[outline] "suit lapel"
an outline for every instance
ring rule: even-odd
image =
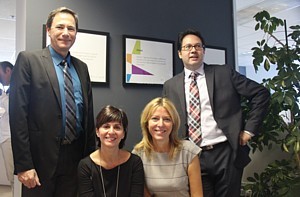
[[[47,74],[49,80],[55,95],[61,109],[61,99],[59,87],[57,76],[53,63],[52,58],[50,54],[50,52],[48,48],[44,48],[42,51],[42,55],[41,59]]]
[[[181,108],[182,106],[182,111],[185,112],[186,112],[186,104],[185,95],[184,80],[184,72],[181,72],[178,77],[179,77],[177,81],[176,79],[176,82],[177,92],[181,94],[182,92],[182,95],[179,95],[180,103]],[[185,114],[186,116],[186,113]]]
[[[213,67],[206,64],[204,64],[204,69],[205,75],[207,86],[209,97],[210,102],[212,109],[213,112],[214,110],[214,101],[213,103],[214,99],[213,97],[214,89],[214,72]]]

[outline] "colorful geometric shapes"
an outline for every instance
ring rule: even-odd
[[[126,82],[129,82],[131,78],[132,74],[127,74],[126,77]]]
[[[135,54],[140,55],[142,50],[141,49],[141,44],[140,40],[137,40],[133,49],[132,54]]]
[[[136,66],[132,65],[132,74],[143,75],[154,75]]]
[[[126,61],[131,64],[132,64],[132,54],[126,54]]]

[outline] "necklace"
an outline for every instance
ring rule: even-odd
[[[104,195],[104,197],[106,197],[106,191],[105,189],[103,175],[101,165],[101,156],[99,153],[100,163],[99,167],[100,169],[100,174],[102,182],[102,186]],[[118,165],[117,181],[116,190],[116,197],[118,196],[118,192],[119,178],[120,165]]]

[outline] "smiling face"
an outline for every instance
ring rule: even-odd
[[[206,51],[202,48],[196,50],[196,47],[192,47],[191,50],[182,50],[182,49],[178,51],[179,58],[182,59],[184,66],[188,69],[193,71],[196,70],[202,65],[205,52]],[[190,34],[187,34],[182,40],[182,47],[185,46],[189,45],[194,46],[200,44],[202,45],[203,44],[201,40],[198,36]]]
[[[113,148],[114,147],[118,148],[121,140],[124,138],[125,134],[124,129],[121,123],[116,121],[111,121],[113,122],[109,122],[105,123],[98,128],[97,127],[96,133],[99,138],[101,142],[101,147],[103,147],[104,146]]]
[[[169,137],[172,131],[173,125],[173,123],[170,115],[164,107],[160,106],[153,112],[153,113],[149,120],[148,121],[148,130],[150,133],[152,137],[154,143],[161,142],[168,143],[169,141]]]
[[[76,32],[76,26],[75,19],[71,14],[62,12],[63,13],[57,13],[53,19],[51,26],[47,28],[47,31],[51,41],[51,45],[55,51],[64,57],[68,54],[69,50],[75,42],[77,30]]]

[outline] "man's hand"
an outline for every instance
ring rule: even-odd
[[[36,169],[32,169],[30,170],[18,173],[18,180],[22,183],[28,188],[33,188],[37,186],[41,186],[40,181],[39,183],[39,178],[35,170]]]
[[[241,132],[240,133],[240,145],[242,146],[246,145],[249,140],[251,139],[251,135],[250,134],[243,131]]]

